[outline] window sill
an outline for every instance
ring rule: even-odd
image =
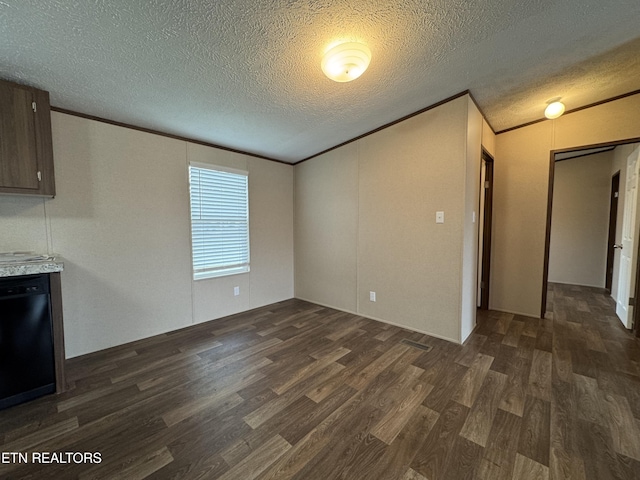
[[[196,281],[235,275],[242,274],[250,272],[250,266],[245,266],[243,267],[239,267],[221,270],[215,271],[195,273],[193,275],[193,280]]]

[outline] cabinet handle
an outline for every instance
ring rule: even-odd
[[[42,176],[41,171],[38,171],[37,174],[37,178],[40,183],[42,180]]]

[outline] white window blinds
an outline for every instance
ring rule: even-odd
[[[248,176],[247,172],[212,167],[196,166],[192,164],[189,168],[191,212],[192,247],[194,279],[200,279],[240,273],[249,271],[249,221],[248,198]]]

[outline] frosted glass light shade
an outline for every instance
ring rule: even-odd
[[[544,113],[546,118],[550,119],[554,119],[560,117],[564,113],[565,109],[565,105],[558,101],[556,101],[549,104],[546,108]]]
[[[327,77],[337,82],[349,82],[361,76],[367,68],[370,62],[371,56],[371,50],[365,45],[361,43],[350,42],[340,44],[327,51],[322,60],[321,67]]]

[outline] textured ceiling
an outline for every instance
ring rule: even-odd
[[[0,0],[0,77],[50,90],[53,106],[184,136],[294,163],[469,88],[496,132],[540,118],[548,99],[561,96],[569,110],[640,88],[640,2],[636,0],[407,0],[382,1],[370,0],[303,1],[291,0],[244,1],[240,0],[129,0]],[[324,77],[319,65],[324,49],[335,40],[363,41],[372,49],[370,70],[354,82],[338,84]]]

